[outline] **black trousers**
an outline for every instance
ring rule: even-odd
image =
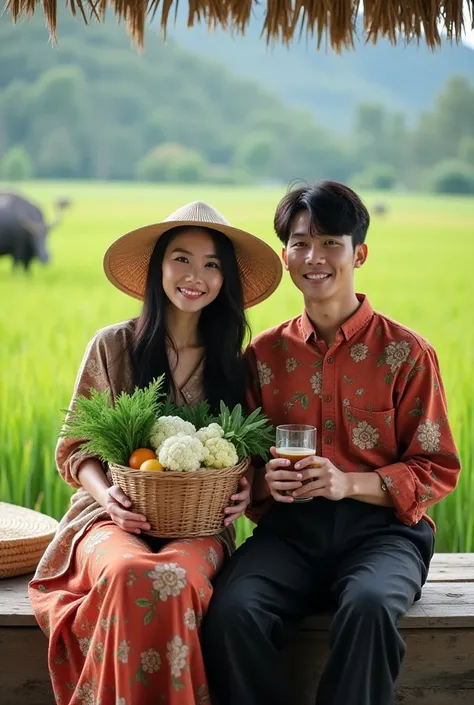
[[[434,549],[434,536],[431,527],[423,520],[413,527],[406,526],[396,518],[391,508],[377,507],[352,500],[336,502],[318,498],[309,503],[288,505],[276,503],[260,521],[253,535],[235,554],[217,580],[209,611],[204,622],[202,642],[211,691],[220,705],[297,705],[291,694],[280,663],[281,651],[298,622],[307,615],[333,606],[335,613],[329,635],[331,655],[321,679],[315,705],[391,705],[394,701],[394,686],[406,648],[397,630],[397,621],[420,596]]]

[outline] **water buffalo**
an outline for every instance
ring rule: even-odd
[[[374,214],[379,215],[386,215],[388,211],[388,208],[386,204],[382,202],[378,202],[374,204],[373,210]]]
[[[45,264],[51,260],[47,244],[47,236],[50,230],[57,226],[61,220],[64,209],[69,206],[69,202],[66,198],[55,202],[56,215],[52,222],[46,223],[41,210],[35,205],[17,193],[8,191],[0,191],[0,255],[11,255],[14,267],[22,265],[27,272],[32,260],[36,258]]]

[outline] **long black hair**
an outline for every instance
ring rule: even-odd
[[[247,379],[247,367],[242,356],[242,349],[246,336],[250,337],[250,329],[245,315],[242,285],[234,247],[230,239],[218,231],[206,228],[213,240],[222,267],[223,283],[217,298],[200,312],[198,327],[198,335],[205,352],[203,380],[205,398],[214,412],[218,411],[221,400],[231,407],[238,403],[245,405],[245,390]],[[184,226],[171,229],[158,239],[151,256],[147,278],[143,308],[135,326],[131,353],[134,385],[143,388],[160,375],[165,374],[164,392],[174,391],[174,384],[167,353],[167,346],[175,347],[166,328],[165,310],[169,302],[162,285],[162,265],[166,250],[175,237],[188,228]]]

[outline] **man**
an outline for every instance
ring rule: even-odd
[[[273,225],[283,244],[283,263],[304,299],[303,314],[257,336],[247,353],[260,379],[252,403],[261,406],[274,424],[308,423],[318,427],[317,454],[294,464],[275,456],[263,469],[254,471],[252,512],[258,523],[253,536],[237,551],[218,581],[203,633],[207,672],[220,705],[295,705],[279,661],[289,630],[302,618],[329,603],[336,609],[329,635],[331,655],[319,684],[315,705],[390,705],[394,698],[394,686],[406,648],[397,630],[397,621],[420,596],[434,548],[434,524],[426,514],[427,508],[450,493],[456,486],[460,465],[448,421],[445,396],[435,351],[421,336],[373,310],[366,296],[354,292],[354,271],[366,263],[369,214],[359,196],[342,184],[327,181],[289,192],[278,205]],[[293,501],[296,497],[313,499],[304,503]]]

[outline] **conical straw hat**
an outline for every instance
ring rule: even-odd
[[[275,251],[263,241],[247,232],[231,226],[221,213],[207,203],[196,201],[183,206],[161,222],[136,229],[122,236],[109,247],[104,258],[104,270],[107,277],[118,289],[135,298],[143,300],[151,254],[158,239],[172,228],[183,226],[191,226],[212,228],[226,235],[233,243],[241,276],[245,307],[251,307],[263,301],[275,291],[282,277],[282,268],[280,260]]]

